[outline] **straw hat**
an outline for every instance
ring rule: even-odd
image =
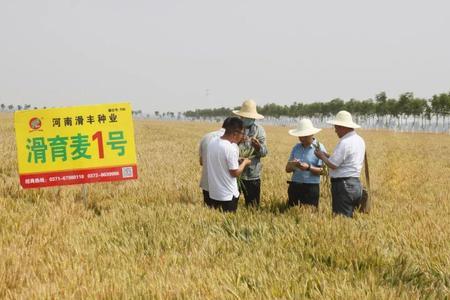
[[[293,129],[289,130],[289,134],[293,136],[301,137],[313,135],[321,131],[321,129],[315,128],[312,123],[310,119],[301,119],[296,129]]]
[[[244,101],[240,109],[241,110],[235,110],[232,112],[236,115],[247,118],[254,119],[262,119],[265,117],[262,115],[257,113],[256,107],[256,103],[254,100],[250,99]]]
[[[349,128],[360,128],[360,125],[357,124],[353,122],[352,117],[350,113],[344,110],[338,112],[335,118],[335,120],[329,121],[327,121],[328,124],[337,125]]]

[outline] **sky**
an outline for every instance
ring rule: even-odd
[[[385,91],[390,98],[405,92],[412,92],[419,97],[429,98],[434,94],[450,91],[450,0],[379,0],[375,1],[357,0],[289,1],[239,0],[142,1],[136,0],[0,0],[0,103],[53,107],[130,101],[133,108],[148,113],[173,111],[178,112],[200,108],[231,107],[240,106],[245,99],[252,98],[261,106],[267,103],[290,104],[297,102],[309,103],[340,98],[344,100],[374,98],[375,94]]]

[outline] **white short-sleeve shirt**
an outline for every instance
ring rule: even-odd
[[[207,149],[207,166],[209,190],[210,199],[211,198],[218,201],[231,201],[233,197],[239,197],[239,193],[236,178],[231,176],[229,170],[237,170],[239,167],[238,158],[239,160],[239,149],[237,145],[230,142],[230,141],[220,138],[211,140]]]
[[[334,178],[349,177],[360,177],[360,173],[363,165],[365,152],[365,142],[355,131],[351,131],[342,137],[338,143],[333,153],[329,158],[329,161],[334,165],[338,167],[334,170],[330,169],[330,177]]]
[[[208,133],[201,139],[199,149],[199,154],[202,161],[202,172],[200,180],[200,187],[204,190],[209,192],[208,178],[207,165],[206,160],[207,162],[207,150],[208,146],[211,141],[212,140],[220,137],[224,134],[225,130],[225,129],[222,128],[218,130]]]

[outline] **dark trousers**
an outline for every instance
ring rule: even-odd
[[[318,184],[310,184],[304,183],[290,182],[288,189],[288,206],[303,205],[311,205],[317,208],[319,203],[320,188]]]
[[[202,189],[203,195],[204,204],[207,205],[210,203],[209,191],[205,190]]]
[[[229,201],[220,201],[209,198],[209,203],[207,203],[207,206],[211,208],[221,210],[224,212],[234,212],[237,210],[238,204],[238,198],[234,197]]]
[[[345,178],[331,178],[332,205],[333,213],[343,215],[348,217],[352,217],[354,211],[360,204],[362,193],[362,187],[359,178],[353,177],[347,177]]]
[[[258,207],[260,203],[260,192],[261,182],[260,178],[255,180],[242,180],[245,189],[243,192],[246,206],[253,206]]]

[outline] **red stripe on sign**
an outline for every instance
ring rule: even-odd
[[[56,186],[100,182],[119,181],[124,180],[137,179],[137,165],[127,165],[129,166],[110,167],[89,169],[52,172],[28,174],[20,174],[20,184],[24,189],[31,188],[36,188]]]

